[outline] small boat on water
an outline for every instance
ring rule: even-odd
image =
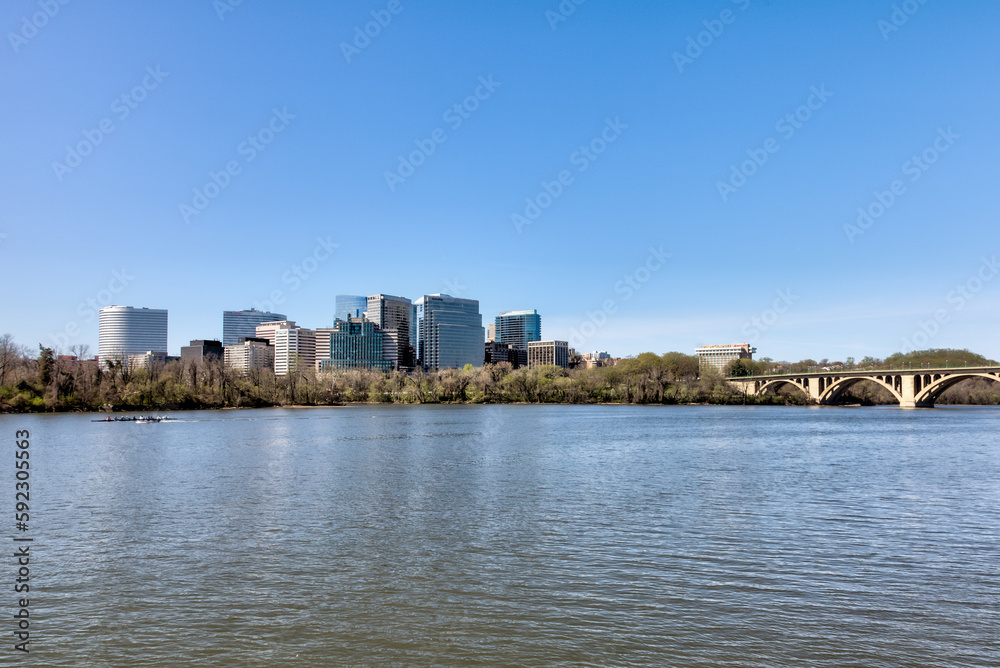
[[[108,416],[102,420],[92,420],[92,422],[129,422],[138,424],[157,423],[170,419],[169,417],[161,416],[122,416],[116,417]]]

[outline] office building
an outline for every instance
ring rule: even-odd
[[[569,346],[567,341],[561,341],[551,340],[549,341],[534,341],[528,343],[528,364],[529,368],[535,368],[546,365],[553,365],[565,368],[569,368]]]
[[[276,330],[274,347],[275,359],[275,375],[284,375],[296,369],[304,369],[315,368],[316,349],[315,331],[303,328]]]
[[[390,295],[379,294],[367,296],[366,319],[373,323],[390,337],[396,348],[388,358],[394,359],[394,368],[412,368],[410,330],[411,332],[411,317],[413,305],[410,299]],[[391,336],[387,334],[393,332]]]
[[[263,323],[288,320],[285,314],[278,314],[250,309],[238,311],[223,311],[223,334],[222,345],[227,346],[237,344],[240,338],[254,338],[256,327]]]
[[[249,337],[243,337],[235,344],[224,347],[224,361],[226,366],[245,374],[253,370],[274,369],[274,348],[264,339]]]
[[[492,342],[496,341],[496,327],[495,323],[489,323],[487,326],[486,338],[487,342]]]
[[[527,366],[527,350],[520,350],[514,347],[512,344],[495,341],[486,341],[485,348],[484,362],[487,364],[496,364],[502,362],[507,362],[514,368],[518,368],[523,366]]]
[[[541,341],[541,320],[537,310],[519,310],[502,312],[495,318],[495,341],[512,344],[517,349],[526,350],[529,342]]]
[[[144,355],[149,351],[166,355],[167,349],[168,313],[165,309],[138,308],[114,305],[99,309],[99,338],[98,353],[101,363],[114,360],[123,361],[130,355]]]
[[[463,299],[444,294],[424,295],[416,301],[418,346],[417,353],[420,365],[427,369],[460,368],[468,364],[479,366],[483,365],[485,332],[477,300]]]
[[[315,362],[315,367],[316,371],[323,370],[325,363],[329,360],[330,342],[331,332],[336,331],[332,328],[319,328],[314,330],[315,336],[315,347],[316,351]]]
[[[410,335],[410,350],[411,360],[414,365],[416,365],[418,360],[417,349],[418,345],[417,312],[416,304],[411,304]]]
[[[155,364],[164,364],[168,361],[178,359],[168,357],[166,353],[162,351],[146,351],[145,353],[137,354],[128,354],[128,360],[129,366],[133,369],[148,369]]]
[[[329,335],[329,350],[323,352],[325,358],[321,363],[321,369],[325,370],[356,369],[360,368],[387,371],[393,369],[393,362],[396,351],[395,347],[398,330],[393,330],[392,335],[387,342],[382,330],[373,322],[363,316],[359,318],[351,318],[346,321],[337,319]],[[389,357],[385,356],[388,348]]]
[[[352,317],[359,318],[367,311],[367,297],[355,295],[336,295],[335,300],[335,320],[338,319],[346,321]]]
[[[727,364],[738,359],[746,359],[751,360],[757,349],[746,343],[741,344],[721,345],[709,345],[703,346],[696,350],[699,360],[700,370],[713,369],[722,374]]]
[[[404,367],[411,368],[401,363],[399,355],[401,354],[400,334],[400,330],[392,329],[387,330],[378,330],[382,333],[383,359],[388,365],[388,370],[397,370]],[[403,350],[409,347],[404,346]]]
[[[210,359],[222,361],[224,356],[224,349],[221,342],[214,340],[192,340],[189,346],[182,346],[180,360],[185,363],[189,361],[200,361]]]
[[[295,368],[304,369],[316,366],[316,333],[312,330],[299,327],[293,321],[265,322],[256,328],[256,338],[266,340],[274,348],[274,370],[276,375],[285,375]]]
[[[269,343],[269,345],[274,346],[275,338],[275,332],[284,329],[293,329],[297,328],[295,321],[283,320],[262,323],[256,327],[254,337],[246,337],[249,338],[258,338],[263,339]]]

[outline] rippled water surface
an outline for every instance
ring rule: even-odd
[[[178,413],[176,422],[144,425],[91,423],[92,416],[0,416],[0,425],[12,441],[15,428],[32,431],[32,666],[640,665],[670,666],[1000,666],[1000,409],[805,409],[791,408],[488,406],[483,407],[378,407]],[[0,606],[13,612],[15,595],[4,585]],[[13,475],[5,475],[9,510],[13,514]],[[3,579],[14,580],[9,558]]]

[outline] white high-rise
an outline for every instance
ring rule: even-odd
[[[115,305],[99,309],[99,340],[98,353],[101,361],[124,359],[131,355],[143,354],[148,352],[161,353],[165,356],[167,352],[168,326],[168,313],[166,309],[154,309]]]
[[[273,346],[274,356],[274,370],[276,375],[285,375],[298,366],[302,368],[315,367],[317,354],[316,347],[316,332],[312,330],[298,327],[294,321],[281,321],[260,324],[256,329],[257,338],[265,339]]]

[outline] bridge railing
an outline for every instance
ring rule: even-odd
[[[768,378],[775,377],[824,375],[837,374],[851,374],[855,373],[870,374],[892,373],[901,371],[923,373],[946,372],[952,372],[958,369],[965,369],[969,368],[967,361],[961,366],[951,366],[946,362],[945,367],[924,367],[919,365],[915,367],[911,364],[895,365],[878,368],[874,366],[869,367],[835,368],[828,369],[817,367],[810,367],[805,371],[775,371],[767,373],[749,373],[745,375],[731,375],[726,378],[729,380],[744,380],[754,378]],[[974,369],[996,369],[999,367],[981,366],[973,366]]]

